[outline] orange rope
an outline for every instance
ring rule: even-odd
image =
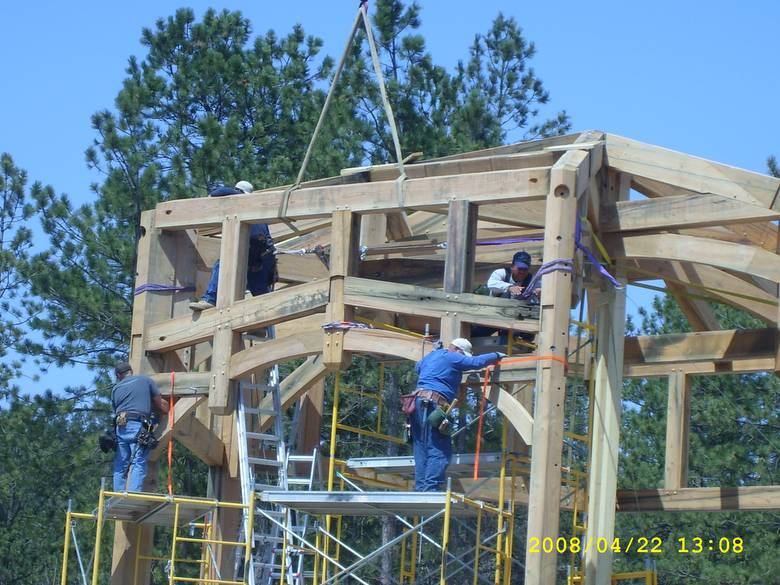
[[[173,445],[174,408],[175,373],[171,371],[170,387],[171,385],[169,400],[168,422],[169,434],[167,458],[168,458],[168,469],[167,486],[169,495],[173,496],[172,473]]]
[[[557,361],[561,363],[566,367],[568,365],[566,361],[563,357],[552,355],[546,355],[544,356],[527,356],[512,358],[506,358],[496,363],[486,367],[480,403],[480,409],[475,454],[473,477],[474,481],[478,479],[479,465],[479,459],[481,447],[482,434],[485,406],[487,399],[487,389],[492,378],[493,371],[496,365],[502,365],[533,361]]]

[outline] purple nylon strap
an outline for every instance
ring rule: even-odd
[[[145,292],[192,292],[196,290],[194,286],[178,286],[148,283],[137,287],[134,291],[134,295],[138,295]]]
[[[625,287],[611,275],[606,269],[595,257],[591,250],[581,242],[582,229],[581,220],[578,215],[576,218],[575,244],[578,249],[582,250],[592,264],[597,267],[602,276],[608,280],[616,289],[620,290]]]
[[[358,329],[375,329],[372,325],[368,324],[346,321],[340,322],[333,322],[327,323],[322,325],[323,330],[327,331],[333,331],[348,330],[353,328]]]
[[[546,274],[557,271],[573,272],[573,264],[571,260],[561,259],[557,259],[543,264],[542,265],[539,270],[535,273],[530,282],[524,289],[520,295],[520,299],[526,299],[531,297],[536,286],[540,282],[543,275]]]

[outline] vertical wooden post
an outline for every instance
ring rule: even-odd
[[[529,500],[527,544],[538,541],[540,545],[547,538],[556,539],[558,534],[561,484],[561,466],[565,393],[565,367],[572,285],[572,274],[564,271],[556,271],[544,275],[542,281],[540,328],[537,354],[557,358],[538,362],[535,402]],[[545,216],[545,233],[543,259],[545,263],[560,259],[572,260],[574,253],[575,217],[577,206],[577,172],[580,164],[587,164],[587,153],[580,151],[569,151],[551,169],[550,193],[547,198]],[[555,583],[557,560],[555,550],[551,554],[532,552],[529,546],[526,551],[525,583],[529,585],[551,585]]]
[[[332,215],[330,269],[330,292],[329,301],[326,311],[326,322],[338,322],[352,319],[353,311],[344,306],[344,286],[346,277],[355,274],[359,258],[358,254],[359,230],[359,216],[349,211],[335,211]],[[349,356],[344,353],[343,346],[344,331],[332,331],[325,334],[323,353],[323,363],[328,369],[335,370],[342,369],[349,366]]]
[[[680,369],[676,369],[668,377],[668,395],[666,431],[665,460],[664,487],[671,490],[687,487],[689,434],[690,424],[691,385],[692,377],[687,375]]]
[[[466,200],[454,200],[449,203],[447,231],[447,247],[445,261],[443,287],[445,292],[456,293],[471,292],[473,288],[477,223],[477,206]],[[463,336],[464,332],[460,317],[456,314],[448,314],[441,319],[440,338],[445,344],[455,338]]]
[[[598,350],[596,360],[591,453],[589,470],[587,538],[595,542],[602,537],[611,543],[614,535],[617,478],[622,391],[622,376],[625,329],[625,290],[616,290],[611,287],[601,295],[607,301],[598,309],[597,324]],[[610,585],[612,572],[612,552],[610,547],[605,553],[599,553],[595,546],[585,552],[586,582],[596,585]]]
[[[155,211],[145,211],[141,218],[142,235],[139,242],[137,268],[135,283],[136,288],[146,284],[156,284],[175,285],[176,240],[172,232],[163,232],[155,228],[154,221]],[[163,361],[159,356],[149,355],[144,351],[146,326],[172,317],[173,295],[169,292],[143,292],[135,296],[131,329],[130,363],[135,373],[151,374],[162,371]],[[140,542],[145,553],[151,550],[151,537],[154,529],[117,521],[114,534],[111,581],[112,585],[147,585],[150,577],[148,562],[140,562],[138,579],[133,581],[138,531],[142,531]],[[149,461],[144,491],[155,492],[157,481],[157,462]]]
[[[235,403],[235,396],[229,376],[230,357],[240,347],[240,335],[234,332],[229,325],[224,324],[230,314],[231,306],[235,301],[243,298],[246,284],[246,269],[248,257],[248,243],[250,226],[239,221],[236,215],[223,220],[220,256],[219,283],[216,302],[216,307],[222,319],[214,334],[211,368],[211,378],[209,396],[209,406],[213,413],[223,415],[232,413]]]

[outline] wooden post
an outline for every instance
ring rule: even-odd
[[[471,292],[473,288],[475,255],[475,248],[477,225],[477,206],[466,200],[454,200],[449,203],[447,231],[447,247],[445,261],[443,286],[446,293],[458,293]],[[460,316],[456,313],[447,313],[441,320],[439,337],[445,344],[456,338],[464,335],[464,328]]]
[[[141,218],[142,235],[139,243],[135,288],[145,284],[158,284],[173,285],[177,284],[175,274],[176,240],[173,234],[156,229],[154,223],[155,211],[145,211]],[[144,350],[146,329],[150,324],[172,318],[173,296],[170,292],[143,292],[135,296],[131,329],[131,350],[129,362],[135,373],[149,374],[162,372],[163,361],[159,356],[147,355]],[[153,527],[117,522],[115,526],[111,578],[112,585],[147,585],[150,577],[148,561],[139,563],[139,577],[134,580],[136,548],[139,530],[141,530],[142,553],[148,553],[151,549]],[[144,491],[155,492],[157,485],[157,462],[149,461]]]
[[[572,274],[564,271],[556,271],[544,275],[542,281],[540,332],[538,339],[538,354],[557,358],[539,361],[534,414],[528,519],[527,543],[544,542],[544,538],[552,538],[553,543],[558,536],[561,483],[561,465],[566,374],[564,367],[568,342],[569,317],[572,286]],[[575,217],[577,207],[577,173],[582,164],[588,164],[588,154],[582,151],[568,151],[551,169],[550,192],[546,201],[544,250],[543,257],[545,263],[558,259],[571,260],[574,254]],[[525,583],[529,585],[551,585],[555,583],[557,561],[556,553],[531,552],[530,545],[526,551]]]
[[[359,216],[349,211],[335,211],[332,216],[330,268],[330,292],[329,301],[326,311],[326,322],[338,322],[352,319],[353,311],[344,306],[344,279],[357,273],[359,232]],[[344,331],[326,332],[324,343],[323,354],[323,362],[326,367],[332,370],[342,369],[349,366],[349,356],[344,354],[343,347]]]
[[[600,296],[607,301],[598,309],[597,326],[598,352],[596,358],[593,425],[588,490],[588,518],[586,539],[591,539],[595,542],[602,537],[611,543],[614,535],[617,476],[619,452],[619,438],[622,394],[622,377],[625,324],[625,290],[616,290],[611,287]],[[585,552],[586,582],[596,585],[610,585],[612,572],[612,552],[610,547],[605,553],[599,553],[595,546]]]
[[[676,369],[668,376],[668,394],[664,484],[665,489],[674,490],[687,487],[690,416],[691,388],[692,377],[688,375],[681,369]]]
[[[249,224],[242,223],[236,216],[228,216],[223,220],[220,256],[219,283],[216,306],[224,322],[229,315],[232,303],[243,298],[246,284],[246,269],[248,257]],[[234,332],[230,325],[218,325],[214,333],[211,369],[211,380],[209,396],[209,406],[214,414],[225,415],[232,413],[235,403],[235,396],[229,376],[230,356],[240,348],[240,335]]]

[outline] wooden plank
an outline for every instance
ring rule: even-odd
[[[539,168],[406,180],[403,185],[406,208],[421,209],[447,204],[451,199],[466,199],[478,203],[540,199],[546,196],[549,184],[549,168]],[[160,229],[181,229],[218,224],[227,216],[234,217],[243,222],[278,222],[278,212],[285,190],[279,190],[257,195],[243,195],[170,201],[158,204],[155,219]],[[348,209],[354,212],[388,212],[400,208],[394,180],[380,183],[321,187],[295,190],[290,196],[287,215],[289,219],[321,218],[329,217],[334,210]]]
[[[765,220],[774,220],[780,218],[780,212],[766,209],[762,206],[754,205],[730,198],[711,194],[695,194],[643,200],[623,201],[605,206],[601,209],[602,219],[601,229],[605,232],[622,232],[642,230],[667,230],[677,228],[685,228],[715,226]]]
[[[477,225],[477,207],[468,201],[456,200],[449,203],[448,221],[447,244],[443,284],[445,293],[467,293],[472,291],[474,287],[473,276],[474,278],[475,248]]]
[[[337,323],[353,320],[354,309],[345,305],[345,278],[356,274],[359,260],[358,248],[360,235],[360,216],[349,211],[335,211],[332,217],[332,236],[330,260],[330,283],[329,300],[326,310],[325,323]],[[350,365],[349,355],[343,352],[344,330],[325,331],[323,342],[323,364],[332,370],[344,369]]]
[[[780,184],[780,180],[765,175],[744,170],[628,139],[609,133],[606,138],[606,147],[609,166],[615,170],[669,184],[700,193],[708,193],[720,195],[767,208],[773,208]]]
[[[708,361],[729,361],[739,359],[758,359],[773,356],[776,333],[774,328],[751,330],[731,330],[634,337],[625,337],[625,365],[656,364],[667,364]]]
[[[418,286],[400,284],[350,277],[345,280],[345,302],[350,305],[389,311],[401,314],[425,316],[440,319],[448,313],[458,316],[464,322],[480,324],[519,331],[532,332],[538,331],[538,322],[531,320],[516,320],[520,310],[517,301],[467,293],[454,294]]]
[[[565,390],[565,368],[563,363],[552,360],[540,362],[538,370],[536,404],[534,416],[527,537],[526,542],[536,539],[541,543],[546,538],[556,539],[558,535],[561,485],[561,455],[563,435],[563,410]],[[577,182],[581,167],[589,165],[587,153],[580,151],[567,151],[552,169],[545,222],[544,261],[573,258],[575,223],[577,204],[576,193],[580,190]],[[541,329],[537,340],[539,354],[566,358],[572,278],[570,273],[558,271],[543,275],[541,303]],[[556,579],[557,565],[556,554],[536,554],[527,547],[525,558],[525,582],[540,585],[553,585]]]
[[[668,378],[668,395],[666,429],[664,487],[668,490],[674,490],[687,487],[688,469],[688,457],[690,421],[691,387],[692,378],[678,368]]]
[[[672,371],[679,370],[689,375],[722,375],[741,374],[772,371],[775,363],[775,358],[758,358],[754,359],[738,359],[727,361],[699,361],[682,364],[670,364],[669,363],[625,365],[623,377],[634,378],[663,377],[669,375]]]
[[[622,490],[617,491],[617,507],[619,512],[686,512],[749,511],[780,511],[780,486],[767,486],[683,488],[675,490],[658,489]]]
[[[615,494],[617,483],[622,405],[624,340],[626,316],[626,288],[616,289],[604,282],[605,289],[588,297],[588,304],[592,301],[597,311],[597,325],[596,338],[598,342],[595,363],[593,401],[593,413],[588,480],[587,539],[605,538],[611,543],[615,530]],[[612,572],[612,550],[600,554],[595,550],[585,550],[584,561],[587,582],[602,585],[610,585]],[[613,200],[622,201],[628,198],[630,182],[626,176],[609,172],[607,182],[607,196]],[[617,273],[618,280],[625,286],[624,275]]]
[[[267,294],[241,300],[234,303],[225,309],[215,308],[154,324],[147,332],[146,351],[167,351],[209,339],[221,328],[237,332],[249,331],[285,321],[303,317],[320,311],[327,305],[329,293],[329,285],[327,281],[317,281],[279,289]]]
[[[246,281],[246,269],[248,256],[249,224],[241,222],[237,216],[226,216],[223,222],[222,241],[220,256],[219,283],[215,309],[224,320],[229,313],[231,305],[244,297]],[[232,386],[229,374],[231,355],[239,349],[240,337],[230,326],[219,324],[214,331],[211,370],[211,385],[209,393],[209,407],[214,414],[225,415],[229,414],[234,410],[236,390]]]
[[[656,258],[704,264],[732,271],[754,275],[776,283],[780,281],[780,263],[776,254],[751,246],[685,235],[669,234],[652,234],[620,237],[614,236],[605,238],[605,245],[613,258]]]

